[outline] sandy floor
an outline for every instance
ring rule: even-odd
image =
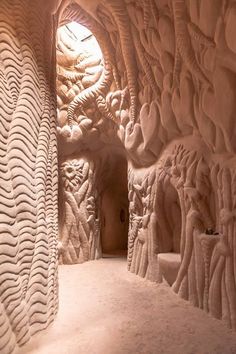
[[[126,271],[126,262],[122,259],[103,259],[79,265],[60,267],[60,310],[56,321],[46,332],[37,335],[24,347],[17,353],[24,354],[135,354],[141,353],[146,354],[208,354],[212,353],[223,354],[236,354],[236,334],[225,327],[222,322],[212,318],[202,311],[193,307],[187,302],[175,295],[170,288],[163,284],[158,285],[144,280]]]

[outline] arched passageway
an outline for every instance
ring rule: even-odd
[[[127,255],[129,215],[127,172],[127,162],[124,150],[117,136],[117,130],[112,113],[108,113],[102,94],[92,100],[85,98],[103,78],[104,72],[104,61],[100,47],[93,34],[85,27],[76,22],[71,22],[59,27],[57,35],[57,91],[58,113],[58,134],[60,177],[59,199],[60,243],[60,262],[66,264],[73,264],[108,256]],[[73,107],[73,113],[70,119],[69,112]]]

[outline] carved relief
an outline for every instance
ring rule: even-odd
[[[44,329],[54,320],[57,310],[58,299],[57,268],[57,233],[58,229],[57,180],[57,159],[56,118],[54,94],[54,70],[51,64],[55,43],[53,35],[54,25],[51,6],[46,5],[46,1],[35,1],[33,6],[29,7],[29,1],[23,0],[10,1],[2,0],[0,6],[0,122],[0,244],[0,353],[5,354],[11,353],[28,341],[34,333]]]
[[[86,6],[70,5],[64,13],[65,19],[80,19],[90,26],[102,45],[105,66],[110,74],[101,95],[91,94],[89,103],[98,110],[100,115],[96,120],[89,117],[81,119],[91,119],[91,129],[97,129],[97,122],[113,121],[113,137],[117,135],[126,152],[129,163],[128,183],[129,187],[130,215],[128,266],[131,271],[153,280],[159,280],[158,253],[179,253],[181,257],[180,266],[173,289],[183,297],[217,317],[224,318],[231,327],[235,327],[235,308],[232,300],[235,295],[235,281],[232,277],[235,261],[233,238],[234,205],[232,201],[235,180],[232,166],[223,163],[224,159],[234,164],[235,144],[234,140],[235,84],[234,11],[234,2],[217,1],[213,9],[208,1],[198,1],[193,4],[184,0],[158,1],[139,1],[129,0],[116,2],[104,1],[97,3],[93,18],[86,11]],[[84,100],[76,99],[73,110],[69,109],[69,116],[77,112],[79,117],[88,116],[82,110]],[[104,132],[108,129],[103,122]]]
[[[61,223],[59,250],[59,259],[62,263],[67,264],[80,263],[101,257],[99,225],[98,196],[94,184],[94,168],[91,162],[81,158],[81,159],[68,160],[60,165],[60,174],[63,188],[62,195],[63,205],[61,205],[64,214],[62,218]]]
[[[130,217],[130,226],[128,241],[128,269],[133,272],[143,277],[144,277],[149,273],[150,269],[147,269],[153,266],[153,255],[156,251],[154,247],[155,240],[152,239],[155,234],[153,234],[152,226],[153,220],[153,207],[155,192],[155,170],[145,177],[144,180],[136,179],[132,169],[129,170],[129,193],[130,211],[129,209]],[[151,274],[148,274],[149,278],[151,278]]]
[[[158,253],[180,253],[180,265],[173,287],[174,291],[197,306],[224,320],[231,327],[236,329],[235,280],[236,267],[235,226],[235,87],[236,83],[235,46],[235,5],[233,1],[215,1],[214,7],[209,0],[188,1],[180,0],[163,1],[146,0],[98,1],[91,7],[85,2],[49,2],[35,1],[31,7],[26,0],[11,2],[1,0],[1,43],[0,58],[2,114],[1,119],[1,203],[4,207],[0,214],[2,229],[2,268],[0,275],[4,285],[0,294],[2,333],[0,347],[3,352],[10,353],[16,345],[25,343],[35,331],[43,329],[52,321],[57,310],[57,197],[56,126],[54,92],[53,54],[55,25],[51,15],[58,16],[59,27],[75,20],[90,29],[99,42],[103,57],[95,58],[88,53],[75,50],[72,45],[76,40],[72,33],[60,31],[57,41],[58,151],[61,162],[60,169],[63,190],[64,215],[60,222],[60,261],[67,263],[81,262],[98,257],[100,253],[98,192],[100,180],[96,175],[91,156],[99,156],[100,170],[108,164],[105,151],[126,153],[129,166],[130,227],[129,234],[128,266],[131,271],[155,281],[159,281]],[[16,303],[12,312],[8,312],[8,304]],[[12,291],[6,298],[6,289]],[[82,160],[76,156],[89,156]]]
[[[110,142],[120,144],[116,133],[117,128],[115,124],[119,118],[110,107],[112,103],[106,95],[112,83],[112,72],[110,62],[111,56],[110,52],[104,59],[97,53],[86,51],[71,29],[64,26],[58,29],[57,58],[57,87],[58,109],[58,126],[59,148],[63,145],[63,149],[59,154],[66,155],[71,153],[72,148],[74,152],[83,151],[97,150]],[[69,7],[65,15],[65,19],[68,11],[71,18],[79,19],[83,23],[88,21],[87,17],[82,10],[79,13]],[[103,37],[102,29],[98,26],[98,38]],[[94,20],[91,20],[90,27],[95,28]]]

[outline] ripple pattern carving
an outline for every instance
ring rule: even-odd
[[[30,8],[28,0],[18,0],[11,2],[3,0],[0,5],[0,96],[1,100],[0,111],[0,258],[0,353],[5,354],[11,353],[17,345],[21,346],[28,340],[32,334],[47,327],[54,317],[57,310],[57,252],[56,248],[57,240],[57,157],[55,111],[55,105],[54,98],[51,93],[53,88],[52,83],[53,72],[49,65],[51,58],[53,41],[51,37],[53,33],[53,23],[50,14],[40,5],[40,1],[35,1],[34,6]]]

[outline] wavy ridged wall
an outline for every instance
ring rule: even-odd
[[[54,26],[52,17],[42,5],[42,1],[34,1],[32,7],[32,2],[28,0],[16,0],[12,1],[2,0],[0,4],[0,146],[0,350],[1,354],[11,353],[15,347],[23,345],[34,333],[47,327],[54,317],[57,311],[57,154],[54,86],[53,81],[55,67],[54,58]]]

